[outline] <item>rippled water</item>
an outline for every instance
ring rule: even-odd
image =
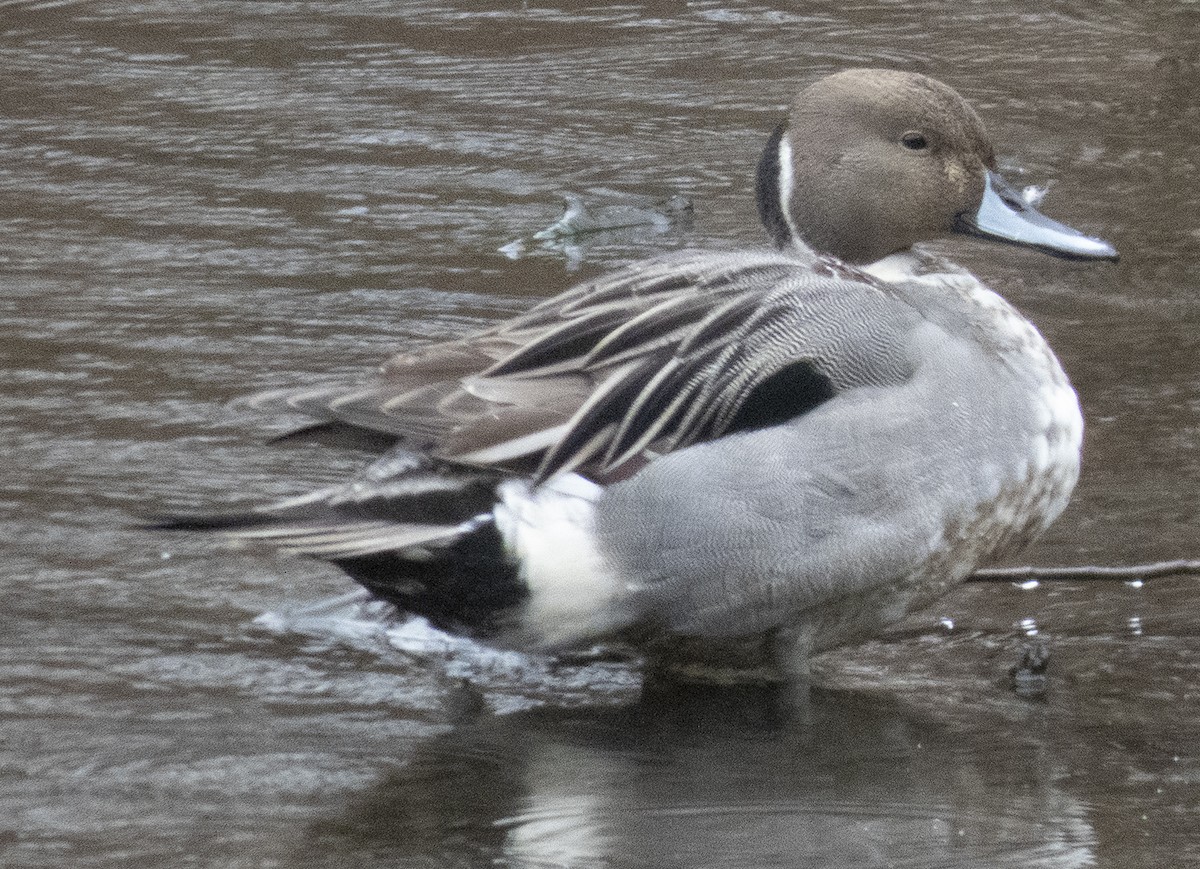
[[[0,442],[8,459],[0,479],[0,864],[15,866],[1091,866],[1176,866],[1200,860],[1200,726],[1196,713],[1200,623],[1188,578],[1124,585],[969,586],[889,636],[825,662],[829,691],[647,689],[619,662],[565,668],[448,645],[411,624],[394,630],[369,605],[327,601],[352,589],[334,569],[292,558],[216,552],[207,541],[166,539],[130,528],[150,511],[287,494],[350,474],[363,457],[314,447],[264,447],[263,440],[289,426],[232,400],[256,390],[367,369],[407,342],[456,334],[515,311],[594,271],[673,246],[758,242],[750,167],[795,87],[836,68],[867,64],[920,69],[950,81],[978,105],[1015,177],[1050,187],[1046,212],[1116,242],[1125,256],[1119,267],[1075,265],[1009,249],[947,243],[946,250],[1006,292],[1049,335],[1083,396],[1088,422],[1084,477],[1072,508],[1027,558],[1040,563],[1119,562],[1198,555],[1200,221],[1200,13],[1193,4],[913,2],[766,4],[664,0],[605,6],[528,2],[0,2]],[[665,232],[623,233],[571,254],[530,241],[517,260],[497,251],[556,220],[566,192],[590,199],[692,197],[694,221]],[[1006,673],[1034,631],[1053,651],[1050,692],[1038,703],[1011,694]]]

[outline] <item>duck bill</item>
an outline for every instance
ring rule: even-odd
[[[1046,217],[1024,201],[1018,193],[998,175],[989,171],[986,176],[983,199],[976,212],[959,215],[955,231],[967,234],[1038,249],[1055,256],[1072,259],[1098,259],[1115,261],[1120,258],[1115,248],[1103,240],[1087,236],[1072,228]]]

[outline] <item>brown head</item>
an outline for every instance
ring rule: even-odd
[[[852,69],[822,78],[795,96],[788,123],[773,134],[759,167],[758,190],[760,212],[771,234],[782,247],[798,238],[811,247],[851,263],[869,263],[923,241],[958,232],[991,236],[1069,256],[1115,258],[1115,250],[1063,241],[1081,235],[1044,217],[1019,200],[995,173],[995,154],[979,116],[955,90],[922,74],[878,69]],[[1032,239],[994,231],[977,220],[990,190],[1022,225],[1034,214],[1041,229]]]

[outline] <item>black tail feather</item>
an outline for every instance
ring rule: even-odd
[[[414,559],[396,551],[381,552],[359,557],[333,560],[335,564],[374,595],[395,605],[403,611],[420,615],[442,629],[479,638],[494,638],[504,632],[529,593],[513,561],[505,551],[502,539],[493,522],[487,522],[447,546],[430,552],[428,559]]]
[[[278,521],[278,517],[273,517],[267,514],[250,512],[223,514],[180,514],[153,516],[137,523],[137,527],[147,530],[166,531],[201,531],[210,532],[233,531],[258,527],[266,527]]]
[[[142,527],[155,530],[218,533],[231,540],[256,542],[327,560],[336,565],[374,595],[408,612],[426,617],[438,627],[481,638],[494,638],[508,626],[528,593],[491,517],[498,475],[424,466],[392,476],[378,472],[353,484],[248,511],[215,515],[187,514],[150,517]]]

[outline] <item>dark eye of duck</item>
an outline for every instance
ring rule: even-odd
[[[905,133],[901,138],[901,142],[906,148],[916,151],[925,150],[928,146],[928,142],[926,138],[921,132],[911,131]]]

